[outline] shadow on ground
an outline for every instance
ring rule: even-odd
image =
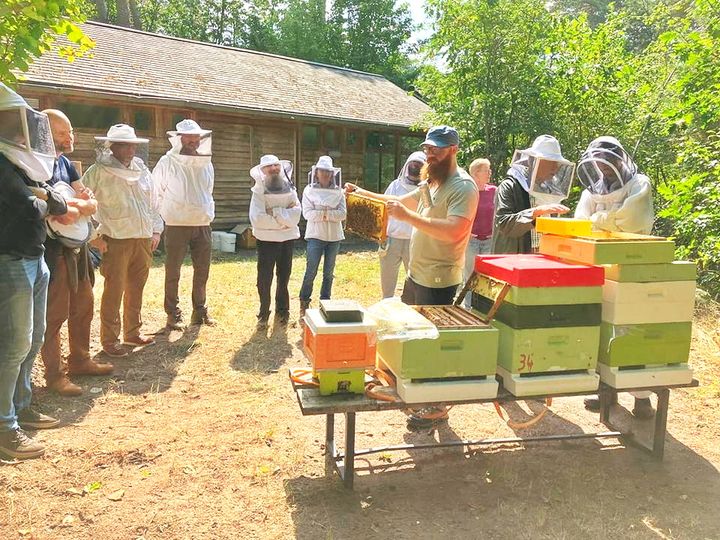
[[[492,446],[463,452],[459,447],[426,451],[412,451],[403,459],[402,453],[384,454],[370,462],[364,459],[356,459],[355,492],[346,491],[338,478],[295,478],[285,482],[285,491],[290,505],[297,538],[498,538],[717,538],[720,522],[717,511],[717,498],[720,491],[720,474],[712,464],[668,434],[665,461],[659,463],[642,451],[616,443],[587,440],[538,444]],[[557,432],[558,421],[568,433],[579,430],[579,426],[553,415],[553,427],[535,428],[536,434]],[[404,441],[418,443],[431,442],[432,435],[425,433],[406,434]],[[449,426],[439,428],[436,440],[455,440],[460,439]],[[358,447],[368,444],[359,437]]]

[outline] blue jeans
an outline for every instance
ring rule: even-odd
[[[0,431],[10,431],[18,428],[17,413],[30,406],[32,397],[31,374],[34,360],[43,342],[45,330],[47,291],[49,280],[49,272],[43,257],[35,258],[21,258],[0,253]]]
[[[320,296],[320,300],[330,299],[333,280],[333,275],[336,259],[340,245],[340,241],[325,241],[311,238],[307,240],[306,261],[306,269],[300,292],[300,300],[310,302],[313,289],[313,282],[317,274],[321,257],[324,256],[323,269],[323,275]]]
[[[470,236],[466,250],[466,254],[463,278],[463,283],[467,282],[467,281],[474,271],[475,260],[475,256],[479,254],[490,254],[492,250],[492,237],[483,240]],[[463,302],[463,305],[467,308],[471,308],[471,293],[467,293]]]

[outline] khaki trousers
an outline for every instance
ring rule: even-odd
[[[135,338],[140,335],[142,323],[141,314],[143,290],[148,277],[152,261],[151,238],[129,239],[106,238],[108,249],[103,255],[99,273],[105,278],[100,310],[101,325],[100,334],[101,343],[105,347],[119,342],[121,326],[120,313],[121,302],[123,309],[122,328],[125,339]]]
[[[186,254],[189,248],[193,269],[192,304],[194,312],[206,312],[206,289],[211,261],[211,226],[166,226],[164,233],[164,243],[166,251],[165,268],[165,289],[164,310],[169,315],[179,314],[178,301],[178,286],[181,274],[181,268]]]
[[[47,324],[44,342],[40,352],[45,368],[45,378],[48,383],[58,379],[65,374],[63,363],[60,333],[63,324],[67,321],[68,325],[69,351],[68,365],[81,364],[90,359],[90,335],[94,306],[92,279],[82,279],[77,281],[77,291],[72,290],[68,266],[64,256],[61,252],[54,264],[48,289],[46,320]],[[71,271],[77,272],[77,267]]]

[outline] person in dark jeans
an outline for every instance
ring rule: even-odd
[[[32,109],[19,95],[0,83],[0,454],[20,459],[35,458],[44,454],[44,447],[27,436],[23,430],[56,427],[60,422],[31,408],[32,395],[31,374],[34,360],[43,342],[45,327],[46,304],[49,272],[43,256],[47,216],[57,216],[60,222],[77,219],[81,213],[46,183],[52,176],[55,159],[55,152],[47,116]]]
[[[211,263],[211,223],[215,216],[213,194],[214,182],[214,169],[212,163],[212,144],[211,131],[201,128],[194,120],[185,119],[176,124],[176,130],[166,132],[172,147],[158,162],[153,171],[153,181],[158,191],[159,211],[165,223],[164,235],[166,252],[165,267],[165,293],[164,306],[167,317],[166,330],[181,330],[183,326],[182,312],[179,306],[178,288],[183,261],[189,249],[193,268],[192,305],[191,324],[214,326],[216,322],[209,316],[206,301],[206,290]]]
[[[275,311],[278,322],[284,326],[289,320],[289,295],[288,286],[291,273],[294,242],[300,235],[298,224],[301,212],[300,204],[295,187],[292,182],[292,164],[273,155],[264,155],[258,165],[251,169],[250,173],[255,182],[252,192],[249,215],[253,233],[257,241],[257,288],[260,301],[260,308],[257,316],[259,328],[266,328],[270,314],[271,292],[273,273],[277,275],[275,302]]]

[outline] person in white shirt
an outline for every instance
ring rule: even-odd
[[[157,196],[150,172],[139,155],[146,155],[148,140],[136,137],[134,129],[130,125],[120,124],[110,127],[106,137],[94,137],[99,143],[96,162],[90,167],[82,178],[84,185],[95,194],[99,207],[95,215],[98,225],[98,237],[91,243],[103,254],[100,272],[105,279],[100,310],[100,337],[103,350],[110,357],[127,357],[128,351],[120,343],[121,320],[119,305],[123,305],[122,329],[124,335],[123,344],[132,347],[150,345],[154,340],[141,334],[142,320],[141,315],[143,291],[152,261],[152,253],[158,246],[163,228],[163,222],[157,208]]]
[[[302,194],[302,213],[307,222],[305,237],[307,241],[306,262],[306,269],[300,292],[301,318],[310,304],[313,288],[313,282],[317,274],[321,258],[324,258],[323,267],[323,275],[320,296],[321,300],[330,299],[336,258],[341,242],[344,238],[342,222],[346,217],[347,213],[345,197],[341,185],[341,169],[334,167],[331,156],[321,156],[309,172],[308,184]]]
[[[164,243],[166,251],[164,308],[167,315],[166,327],[170,330],[182,330],[182,312],[179,307],[178,288],[183,260],[189,248],[193,267],[192,306],[191,324],[213,326],[216,322],[209,317],[206,304],[206,288],[210,269],[212,245],[211,224],[214,218],[214,202],[213,198],[214,170],[211,161],[211,131],[203,129],[192,119],[185,119],[176,124],[176,130],[167,132],[172,148],[157,162],[152,174],[158,195],[159,212],[165,222]]]
[[[395,294],[400,264],[402,263],[407,274],[410,255],[410,240],[412,233],[412,225],[394,218],[389,218],[387,228],[387,244],[379,249],[380,270],[382,294],[383,298],[392,298]],[[397,178],[391,182],[384,194],[401,197],[415,190],[420,181],[421,170],[426,161],[424,152],[418,151],[411,154],[407,159]]]
[[[294,241],[299,238],[300,234],[298,225],[301,213],[300,203],[292,178],[292,163],[272,155],[263,155],[259,164],[251,169],[250,174],[255,183],[251,189],[252,193],[249,214],[253,234],[257,241],[257,288],[260,300],[260,308],[257,316],[259,328],[265,328],[269,319],[273,273],[277,273],[275,304],[276,319],[284,326],[289,321],[289,295],[288,286],[292,268]]]
[[[602,136],[593,140],[581,157],[577,169],[577,178],[584,188],[575,211],[575,218],[592,220],[593,229],[650,235],[654,221],[654,214],[651,183],[648,177],[640,173],[632,158],[616,138],[608,136]],[[651,418],[654,414],[649,391],[631,392],[635,399],[633,415],[639,418]],[[585,398],[585,408],[594,411],[599,411],[600,403],[598,398]],[[614,394],[615,401],[618,394]]]

